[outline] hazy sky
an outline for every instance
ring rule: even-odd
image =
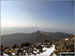
[[[33,27],[48,28],[53,28],[60,29],[63,30],[61,29],[66,30],[73,31],[74,27],[74,2],[72,1],[1,1],[1,27]]]

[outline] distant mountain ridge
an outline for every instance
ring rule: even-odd
[[[37,31],[38,32],[30,33],[17,33],[6,35],[2,35],[1,38],[1,44],[3,45],[10,46],[16,44],[20,44],[24,42],[36,43],[37,42],[41,41],[45,39],[52,40],[58,40],[68,37],[70,35],[72,35],[67,33],[57,32],[53,33],[49,32]]]

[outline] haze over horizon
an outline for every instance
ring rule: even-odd
[[[72,1],[1,1],[1,28],[2,34],[10,33],[21,32],[34,32],[38,30],[42,31],[53,32],[64,32],[74,34],[74,2]]]

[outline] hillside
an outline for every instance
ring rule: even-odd
[[[51,40],[60,40],[65,38],[69,36],[70,34],[58,32],[53,33],[49,32],[44,32],[36,31],[38,32],[30,33],[17,33],[6,35],[1,36],[1,41],[2,45],[9,46],[16,44],[20,44],[24,42],[28,42],[33,43],[38,42],[42,40],[47,39],[50,41]]]
[[[57,41],[54,42],[54,43],[56,46],[56,50],[59,51],[70,51],[74,52],[74,47],[75,49],[74,44],[75,46],[74,40],[75,42],[75,37],[72,35],[69,36],[61,40]]]

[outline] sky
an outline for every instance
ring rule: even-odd
[[[66,31],[65,30],[68,32],[73,32],[74,28],[74,2],[72,1],[31,1],[27,0],[29,1],[24,0],[22,1],[1,1],[1,27],[6,27],[4,28],[9,27],[7,28],[12,27],[32,27],[45,28],[49,28],[47,29],[51,28],[62,31]]]

